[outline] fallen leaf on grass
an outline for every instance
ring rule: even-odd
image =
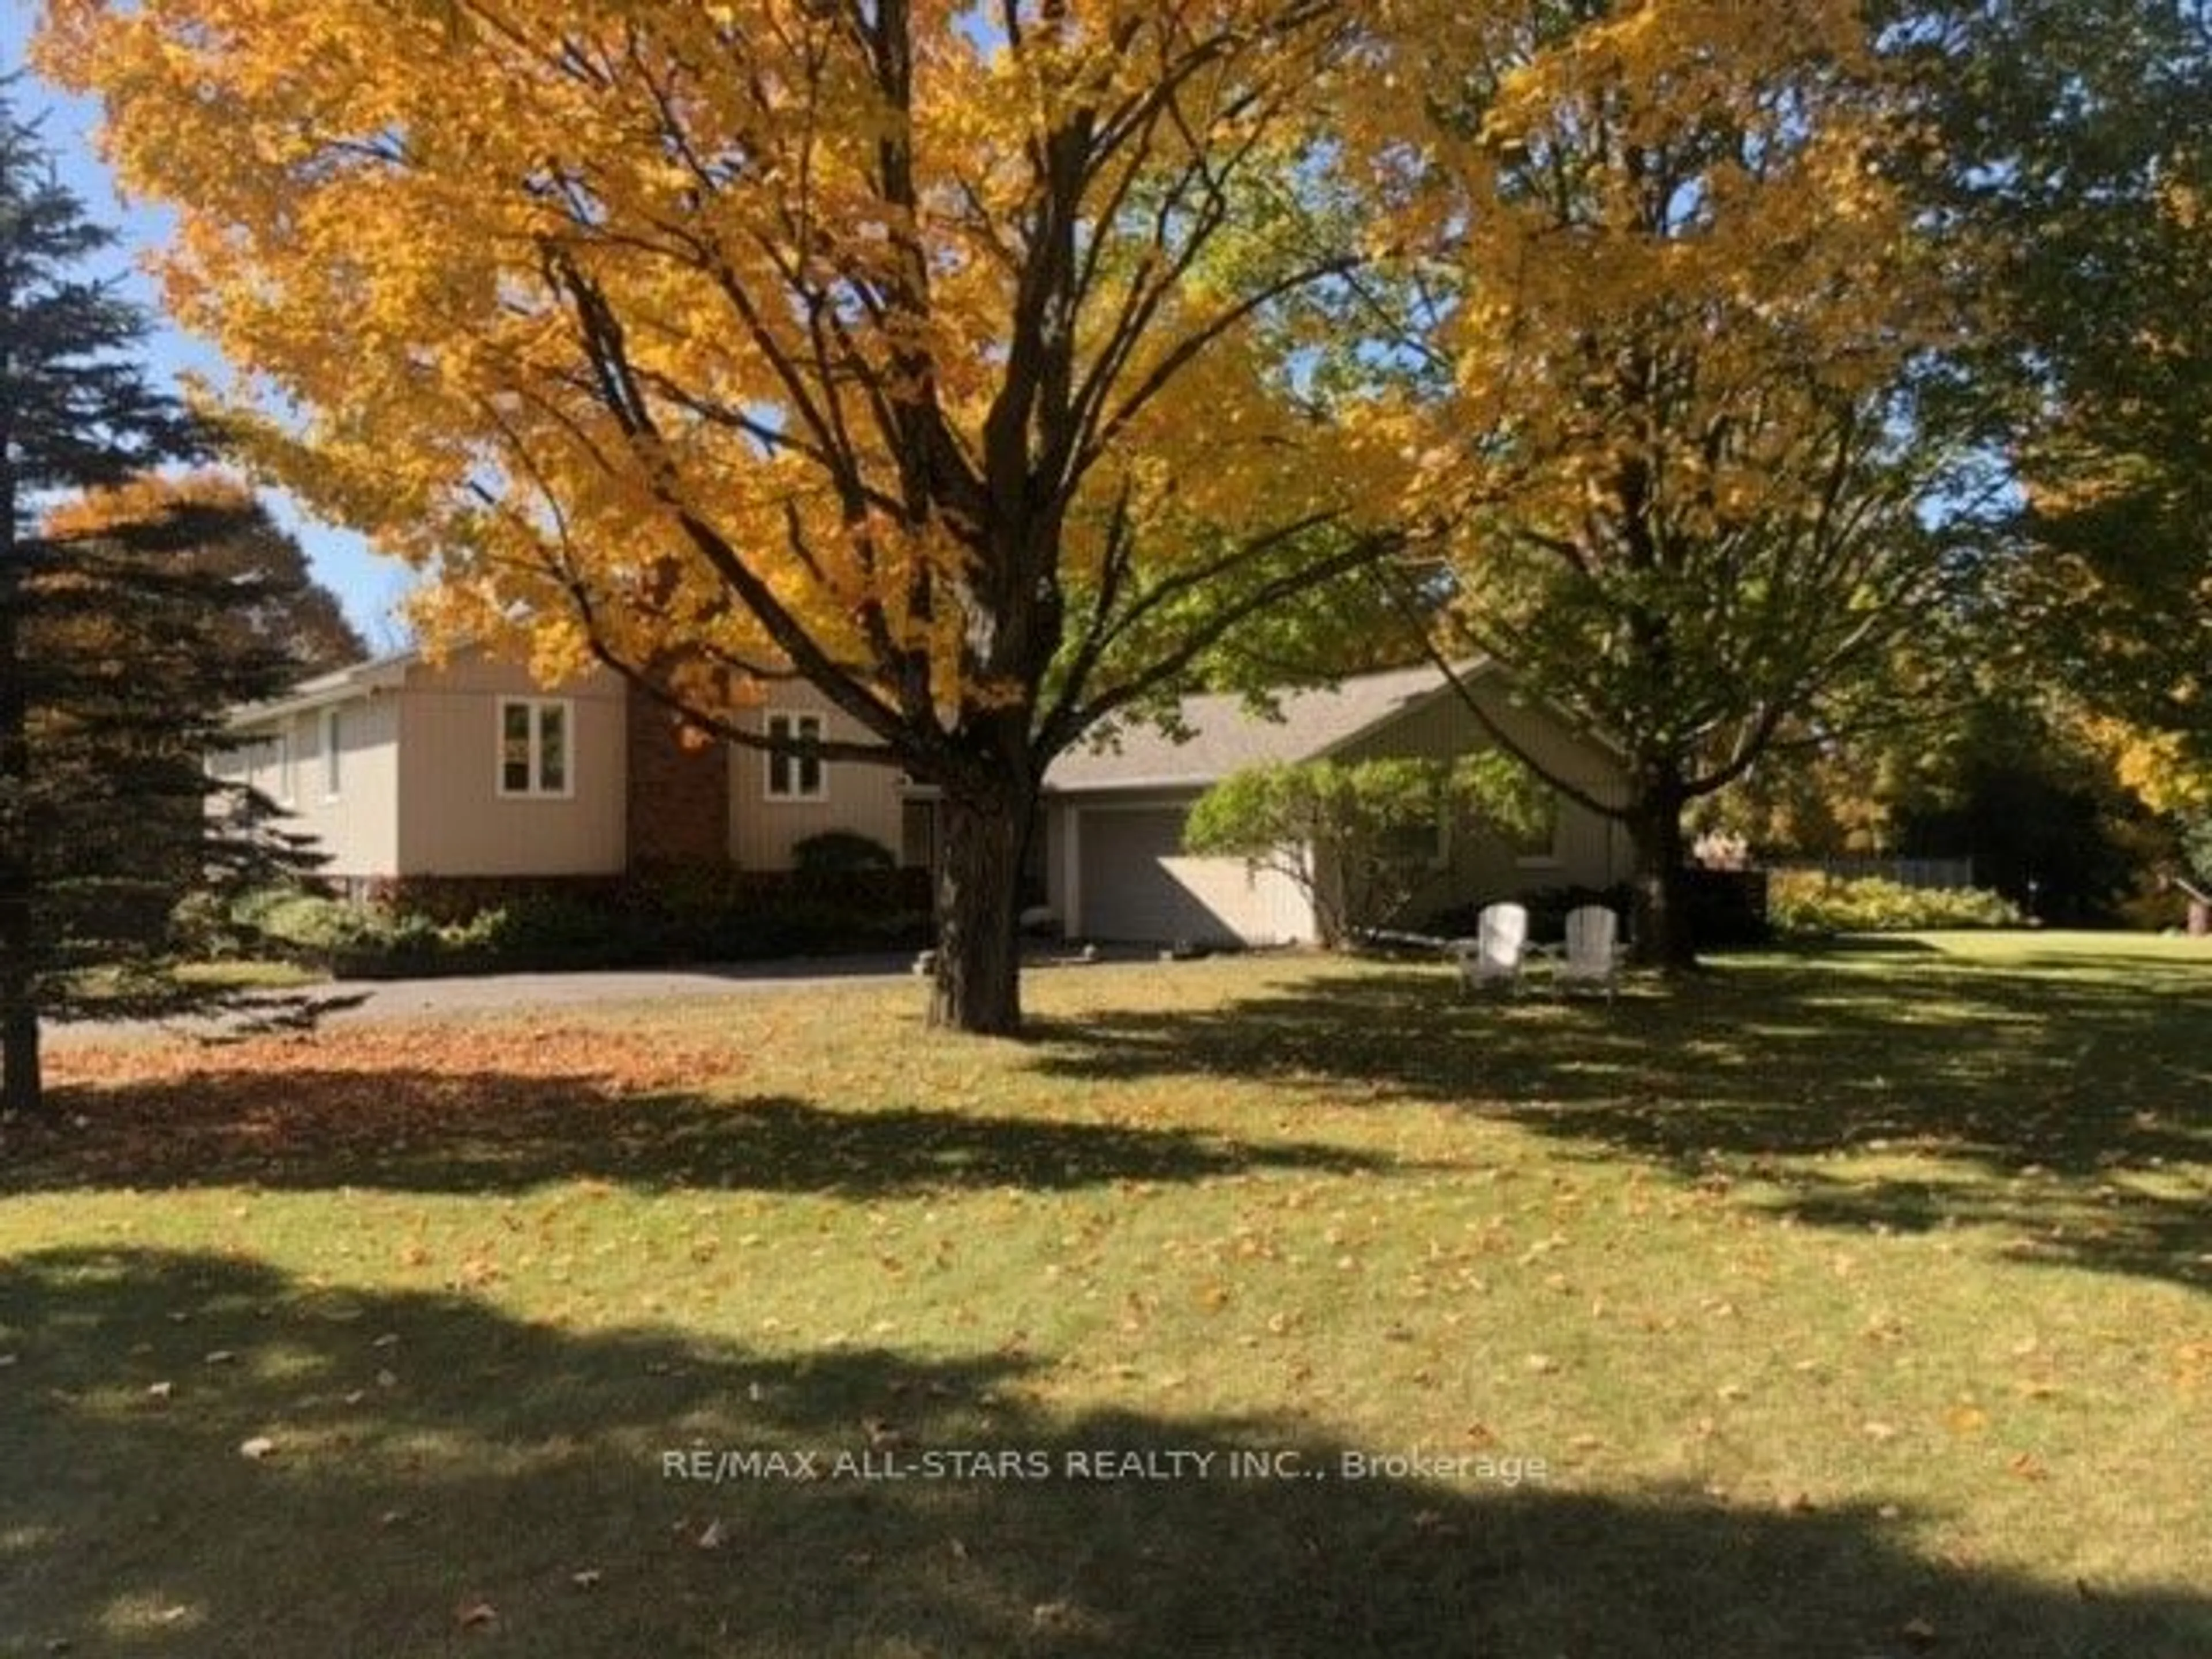
[[[277,1443],[270,1437],[262,1435],[251,1437],[240,1443],[238,1449],[240,1455],[252,1461],[266,1461],[277,1450]]]
[[[572,1585],[580,1589],[590,1589],[598,1587],[602,1582],[603,1575],[600,1570],[594,1568],[586,1568],[574,1572],[569,1576]]]
[[[726,1540],[726,1532],[720,1518],[710,1521],[693,1540],[698,1548],[709,1551],[720,1549]]]
[[[487,1630],[497,1625],[499,1615],[495,1607],[488,1601],[479,1601],[465,1604],[457,1610],[454,1619],[458,1626],[465,1632]]]
[[[1975,1406],[1960,1404],[1946,1412],[1945,1425],[1953,1435],[1964,1436],[1980,1433],[1988,1425],[1987,1413]]]

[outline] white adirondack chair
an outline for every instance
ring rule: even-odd
[[[1465,990],[1480,990],[1497,983],[1510,987],[1518,984],[1527,942],[1528,919],[1526,908],[1516,903],[1501,902],[1485,907],[1479,915],[1477,936],[1473,939],[1455,941],[1454,951]]]
[[[1554,968],[1554,980],[1564,988],[1579,984],[1601,985],[1609,1000],[1615,992],[1620,952],[1618,939],[1618,919],[1612,908],[1601,905],[1585,905],[1569,912],[1565,923],[1565,953]]]

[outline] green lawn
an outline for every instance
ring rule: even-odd
[[[1463,1000],[1448,969],[1279,958],[1046,971],[1030,981],[1037,1038],[1015,1046],[927,1034],[915,987],[374,1030],[217,1049],[58,1053],[60,1124],[0,1127],[0,1656],[1245,1655],[2119,1656],[2212,1655],[2212,956],[2197,941],[2024,934],[1920,936],[1726,962],[1679,990],[1632,984],[1619,999]]]

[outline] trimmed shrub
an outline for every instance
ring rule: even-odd
[[[392,972],[431,971],[445,964],[468,965],[485,955],[495,919],[488,915],[467,924],[440,924],[426,915],[295,890],[278,889],[250,896],[236,908],[233,919],[240,931],[268,953],[343,971],[390,963]]]
[[[929,942],[927,872],[872,868],[805,872],[693,871],[634,882],[523,878],[501,890],[489,879],[413,878],[404,902],[382,893],[367,901],[347,901],[296,888],[271,889],[240,902],[232,912],[231,928],[244,947],[323,967],[347,976],[374,977],[518,969],[557,969],[914,949]]]
[[[1798,935],[1862,932],[1888,932],[2019,926],[2023,919],[2016,907],[2000,895],[1979,889],[1921,889],[1877,878],[1847,880],[1811,872],[1773,873],[1769,884],[1768,908],[1771,920],[1781,933]]]
[[[850,831],[833,830],[806,837],[792,845],[793,871],[801,876],[897,868],[897,859],[890,850],[868,836]]]

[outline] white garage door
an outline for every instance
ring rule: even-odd
[[[1180,850],[1184,810],[1178,808],[1088,808],[1076,814],[1080,903],[1078,926],[1084,937],[1111,941],[1271,944],[1311,937],[1310,911],[1293,884],[1281,876],[1251,871],[1242,860],[1188,857]]]

